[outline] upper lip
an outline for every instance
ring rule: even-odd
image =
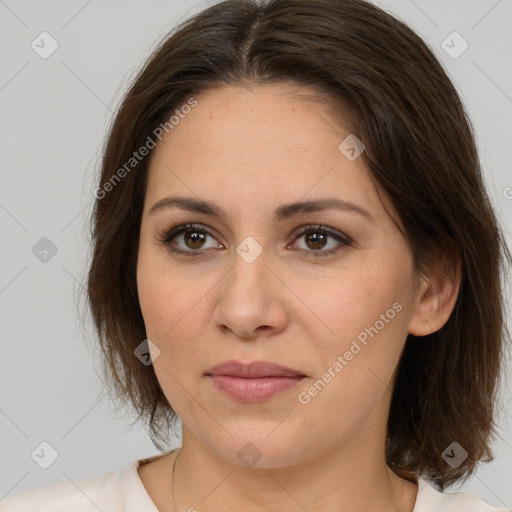
[[[206,372],[207,375],[225,375],[229,376],[250,378],[267,377],[296,377],[298,376],[305,377],[305,375],[299,371],[267,361],[252,361],[248,363],[244,363],[234,360],[228,360],[215,365]]]

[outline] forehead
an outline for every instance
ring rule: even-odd
[[[281,83],[277,84],[243,86],[227,86],[210,89],[196,97],[197,104],[188,114],[183,116],[159,145],[161,149],[165,146],[175,146],[185,144],[206,150],[215,150],[218,154],[235,157],[239,146],[244,149],[264,149],[262,156],[268,152],[277,152],[285,150],[290,154],[296,153],[299,158],[301,153],[317,148],[316,154],[323,153],[334,144],[335,151],[341,138],[346,136],[351,132],[348,126],[348,111],[346,119],[335,119],[332,115],[332,104],[326,104],[326,96],[317,96],[313,90],[304,86]]]
[[[348,119],[334,117],[331,105],[325,101],[320,101],[314,90],[299,85],[283,83],[253,86],[249,88],[229,86],[211,89],[195,97],[197,103],[164,137],[153,151],[149,173],[147,194],[148,202],[157,200],[169,193],[194,194],[204,199],[215,199],[219,202],[242,204],[248,207],[252,204],[268,205],[318,197],[337,195],[346,200],[363,203],[368,208],[378,208],[380,202],[362,158],[351,161],[339,149],[340,143],[351,135]]]

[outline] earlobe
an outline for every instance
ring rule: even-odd
[[[428,276],[422,276],[416,295],[413,314],[409,326],[409,333],[418,336],[424,336],[437,331],[443,327],[448,320],[455,306],[459,292],[462,276],[460,260],[457,260],[452,266],[450,275],[437,269],[435,272]]]

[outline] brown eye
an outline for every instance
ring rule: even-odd
[[[209,230],[191,224],[178,226],[170,230],[164,237],[160,238],[160,242],[166,245],[171,253],[183,254],[190,256],[198,256],[203,255],[206,250],[216,248],[225,249],[222,244],[216,243],[216,239]],[[320,226],[308,226],[300,232],[295,235],[295,240],[304,239],[303,247],[297,247],[308,257],[328,256],[337,252],[344,247],[350,246],[352,242],[350,238],[341,233],[332,231]],[[207,246],[209,237],[213,240],[213,245]]]
[[[307,257],[314,257],[327,256],[339,251],[341,248],[349,246],[352,244],[352,240],[344,234],[332,231],[320,226],[308,226],[295,235],[297,240],[304,238],[304,247],[299,247],[299,249],[303,250]]]
[[[310,232],[305,234],[305,242],[309,248],[316,250],[323,249],[327,242],[328,236],[322,233],[314,232]]]
[[[167,246],[170,252],[184,254],[192,256],[201,255],[203,250],[214,248],[217,246],[223,248],[221,244],[215,243],[207,247],[208,239],[216,240],[208,230],[192,225],[182,225],[170,230],[160,241]]]
[[[194,231],[189,231],[185,232],[184,237],[184,241],[187,246],[192,249],[197,249],[201,248],[204,243],[206,236],[205,234],[196,230],[192,230]]]

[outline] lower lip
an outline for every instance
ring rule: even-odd
[[[255,402],[265,400],[276,394],[290,389],[297,385],[304,377],[274,377],[246,378],[222,375],[209,375],[215,386],[221,391],[235,399],[247,402]]]

